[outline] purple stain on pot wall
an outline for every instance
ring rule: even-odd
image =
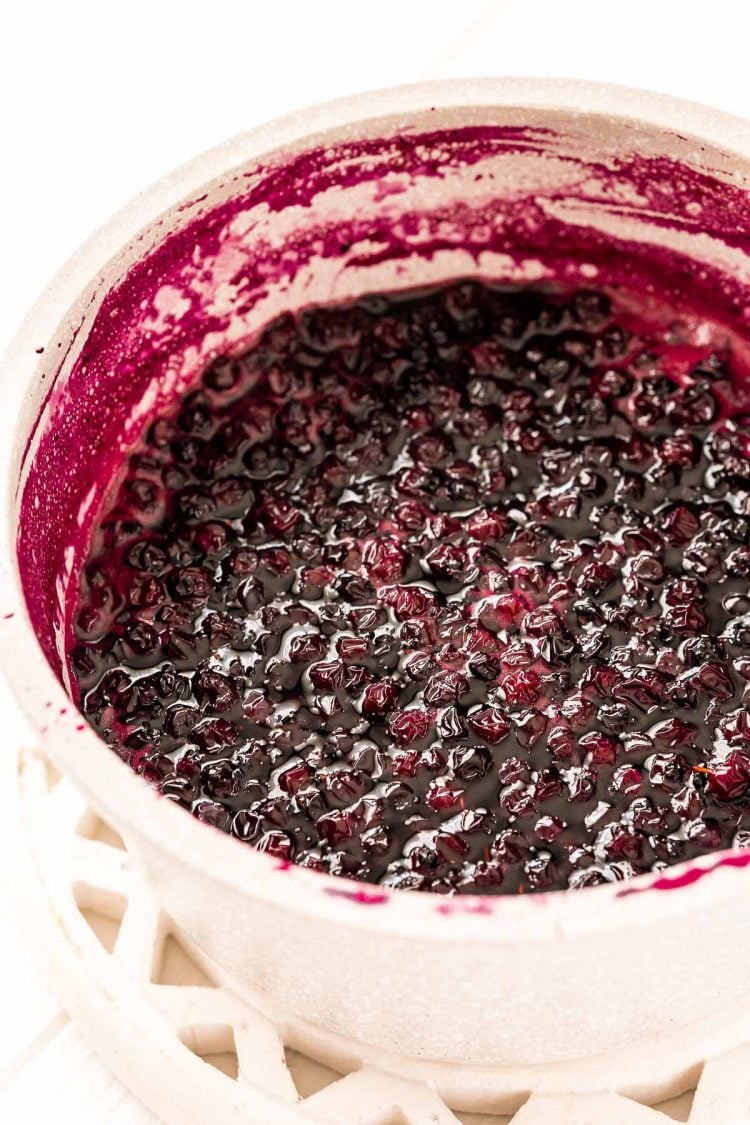
[[[271,316],[283,311],[366,291],[369,272],[375,289],[384,287],[378,266],[391,268],[387,288],[409,287],[435,279],[427,267],[439,264],[444,276],[476,276],[493,280],[548,279],[571,285],[623,286],[721,322],[744,336],[748,321],[746,257],[750,235],[750,204],[743,187],[665,157],[616,156],[545,127],[471,126],[442,131],[394,136],[322,147],[236,175],[230,199],[211,208],[205,197],[177,210],[186,225],[164,237],[105,294],[92,320],[79,327],[75,362],[53,386],[27,451],[18,544],[21,572],[31,618],[51,665],[61,675],[71,589],[75,591],[76,568],[109,482],[151,415],[192,381],[216,354],[244,350]]]
[[[375,906],[382,905],[390,900],[390,894],[386,891],[374,891],[368,888],[361,888],[354,890],[334,888],[329,887],[325,889],[328,895],[366,906]]]
[[[651,890],[664,891],[679,890],[691,886],[715,871],[724,868],[742,869],[750,865],[750,857],[747,853],[735,854],[730,853],[716,859],[708,865],[690,864],[681,865],[679,869],[674,872],[664,874],[651,882],[644,885],[636,883],[623,888],[617,892],[617,897],[625,897]]]

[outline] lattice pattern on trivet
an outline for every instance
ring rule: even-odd
[[[59,779],[39,752],[24,752],[18,766],[29,864],[23,877],[24,897],[33,911],[32,928],[65,1005],[98,1052],[126,1084],[166,1121],[187,1125],[211,1120],[215,1125],[254,1121],[279,1124],[314,1122],[327,1125],[459,1125],[659,1125],[676,1120],[696,1125],[739,1125],[750,1120],[750,1047],[743,1047],[704,1064],[696,1090],[651,1109],[617,1093],[519,1094],[494,1104],[514,1117],[449,1109],[450,1094],[439,1095],[433,1083],[379,1069],[365,1062],[346,1074],[337,1073],[293,1049],[300,1037],[236,999],[227,978],[177,933],[132,864],[121,838],[86,807],[85,801],[67,781]],[[683,1067],[675,1082],[685,1085]]]

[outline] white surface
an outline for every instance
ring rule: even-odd
[[[618,4],[584,0],[384,0],[368,6],[348,0],[182,0],[131,0],[126,4],[19,0],[5,7],[0,44],[0,141],[5,157],[0,196],[3,273],[0,282],[0,348],[5,343],[43,284],[84,237],[132,194],[193,153],[272,116],[309,103],[363,89],[423,78],[487,73],[552,74],[616,81],[706,101],[741,115],[750,113],[747,59],[750,5],[744,0],[631,0]],[[0,991],[5,1017],[0,1023],[0,1121],[139,1125],[154,1119],[110,1077],[69,1024],[30,959],[8,900],[0,911]],[[13,817],[3,808],[0,835],[3,857],[0,896],[13,860]],[[12,703],[0,684],[0,709],[6,746],[22,736]]]

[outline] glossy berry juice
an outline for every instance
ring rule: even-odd
[[[274,322],[245,354],[218,359],[203,372],[201,384],[152,422],[114,480],[92,535],[82,575],[70,662],[82,711],[104,740],[149,782],[201,820],[286,861],[384,885],[442,892],[502,893],[579,887],[625,878],[750,839],[750,726],[745,701],[750,665],[750,423],[734,393],[732,350],[719,330],[698,345],[675,319],[649,320],[629,293],[498,287],[468,281],[418,293],[375,295],[348,307],[315,309]]]

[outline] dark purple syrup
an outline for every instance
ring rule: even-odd
[[[750,718],[744,704],[750,672],[750,425],[734,398],[728,350],[689,346],[677,330],[647,330],[602,293],[496,289],[470,282],[417,296],[369,298],[352,307],[316,310],[274,323],[247,355],[215,362],[170,416],[154,420],[98,522],[83,573],[71,663],[85,717],[133,769],[200,819],[286,861],[389,886],[448,892],[501,893],[579,887],[626,878],[723,847],[750,843]]]

